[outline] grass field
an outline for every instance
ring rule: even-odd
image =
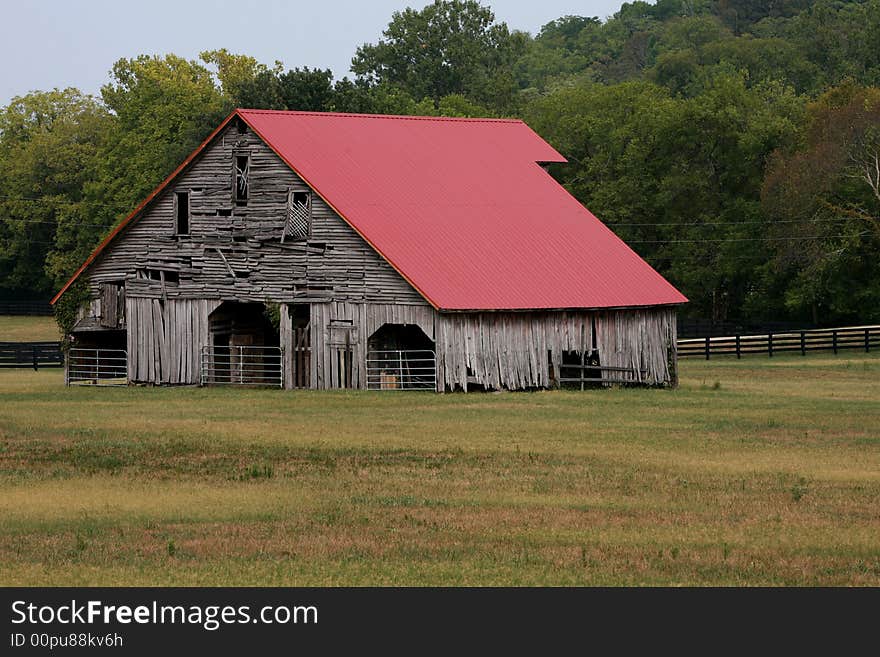
[[[681,389],[485,394],[298,392],[188,388],[64,389],[60,371],[0,371],[0,585],[815,585],[880,585],[880,357],[851,355],[681,362]]]
[[[59,329],[53,317],[49,316],[16,316],[0,315],[0,342],[25,342],[48,341],[57,341],[61,339]]]

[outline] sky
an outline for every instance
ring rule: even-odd
[[[223,48],[236,53],[248,54],[269,65],[280,59],[287,68],[306,66],[331,69],[338,78],[349,74],[350,60],[359,44],[378,42],[393,13],[409,6],[419,9],[430,3],[426,0],[263,0],[255,3],[244,0],[139,0],[0,0],[4,12],[0,29],[0,105],[6,105],[14,97],[31,91],[74,86],[87,93],[97,94],[115,60],[145,54],[175,54],[194,60],[201,51]],[[619,9],[622,0],[482,0],[495,12],[496,20],[506,22],[509,27],[535,34],[543,24],[566,15],[609,17]]]

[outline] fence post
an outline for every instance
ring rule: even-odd
[[[737,359],[741,359],[741,337],[738,333],[735,337],[736,341],[736,355]]]
[[[768,354],[772,359],[773,353],[773,336],[772,332],[768,332]]]
[[[800,342],[801,356],[805,356],[806,351],[805,346],[805,331],[801,331],[800,334]]]
[[[866,353],[870,352],[870,329],[866,328],[864,332],[864,344]]]
[[[837,332],[835,329],[832,333],[832,342],[833,354],[837,354],[838,350],[837,337]]]
[[[707,335],[705,338],[705,359],[708,360],[710,359],[710,337]]]
[[[32,350],[32,355],[33,367],[34,371],[38,371],[38,347],[33,345]]]

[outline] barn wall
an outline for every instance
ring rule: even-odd
[[[650,383],[666,383],[677,384],[677,349],[676,344],[677,314],[675,309],[660,308],[647,310],[630,310],[599,313],[597,317],[597,334],[596,339],[602,365],[632,369],[634,373],[633,379]]]
[[[435,340],[435,311],[427,305],[376,303],[362,304],[342,302],[312,304],[310,321],[312,329],[310,334],[313,364],[311,387],[320,389],[343,388],[346,383],[340,372],[340,353],[347,350],[351,352],[351,388],[367,388],[366,373],[366,358],[369,337],[385,324],[413,324],[419,326],[431,340]]]
[[[309,240],[280,242],[287,214],[288,191],[308,191],[308,187],[270,148],[248,129],[243,135],[231,124],[151,205],[100,257],[87,273],[94,299],[101,296],[101,283],[124,281],[127,297],[166,299],[225,299],[242,301],[307,302],[328,302],[332,300],[426,304],[423,298],[316,194],[312,195],[312,230]],[[251,155],[248,205],[236,206],[233,201],[233,156],[245,152]],[[190,235],[175,236],[175,191],[190,191]],[[175,273],[180,281],[173,283],[150,280],[136,273],[150,269]],[[221,210],[232,216],[219,216]]]
[[[675,371],[668,366],[669,349],[675,350],[675,309],[659,308],[647,310],[544,312],[515,313],[511,312],[453,314],[438,313],[436,323],[438,367],[438,379],[447,390],[467,389],[469,380],[490,389],[546,388],[552,385],[550,366],[559,373],[563,351],[590,352],[595,344],[603,366],[634,368],[630,378],[648,383],[675,383]]]
[[[364,304],[377,303],[377,308],[400,306],[423,314],[433,312],[423,298],[317,195],[312,194],[312,222],[309,240],[281,242],[289,191],[308,191],[308,187],[270,148],[248,129],[243,134],[232,124],[113,243],[87,272],[93,298],[78,323],[82,327],[104,326],[115,309],[108,304],[109,290],[119,290],[119,328],[128,328],[130,381],[157,383],[198,383],[199,348],[210,341],[207,317],[223,300],[313,304],[313,352],[328,367],[337,345],[330,344],[330,320],[356,317],[358,322],[352,367],[359,386],[366,357],[360,345],[370,320]],[[233,156],[247,152],[251,156],[248,205],[236,206],[233,197]],[[175,235],[175,195],[179,191],[190,192],[189,236]],[[312,375],[318,387],[337,387],[337,376],[313,366]],[[291,327],[282,320],[282,344],[290,344]],[[166,280],[151,280],[146,271],[160,271]]]
[[[166,300],[129,297],[126,301],[126,313],[129,319],[127,336],[128,370],[129,382],[164,384],[194,384],[199,382],[200,346],[209,344],[209,315],[221,303],[213,300]]]
[[[248,129],[242,134],[232,124],[184,171],[100,257],[87,273],[93,297],[83,322],[128,329],[129,373],[131,382],[170,383],[198,383],[200,348],[210,342],[208,315],[224,300],[266,302],[310,304],[311,388],[366,387],[366,355],[368,338],[385,323],[418,325],[436,344],[439,389],[467,389],[469,380],[494,389],[519,389],[551,386],[551,368],[558,373],[562,351],[591,351],[597,345],[604,365],[632,368],[648,383],[675,382],[675,371],[668,366],[669,343],[674,351],[675,312],[671,309],[595,312],[548,312],[438,313],[320,198],[312,194],[312,230],[308,240],[280,243],[286,218],[288,191],[308,191],[307,185],[267,146]],[[244,151],[251,155],[248,205],[236,206],[233,201],[233,157]],[[175,191],[190,191],[190,234],[175,236]],[[287,312],[282,312],[281,346],[291,346],[292,332]],[[146,270],[165,272],[166,281],[150,280]]]

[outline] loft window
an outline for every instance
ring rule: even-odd
[[[162,282],[164,284],[170,284],[175,285],[179,283],[179,272],[168,270],[146,269],[137,270],[137,278],[144,280],[149,280]]]
[[[249,193],[249,155],[236,155],[234,158],[235,165],[234,178],[235,189],[234,198],[236,205],[246,205]]]
[[[189,192],[176,192],[175,197],[176,204],[175,215],[175,231],[177,235],[189,235],[190,230],[189,226],[190,222],[190,205]]]
[[[306,192],[290,191],[288,194],[287,215],[284,229],[281,241],[284,242],[286,238],[297,240],[307,239],[310,235],[311,223],[311,196],[310,192]]]

